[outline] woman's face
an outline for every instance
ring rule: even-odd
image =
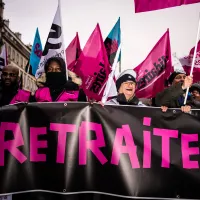
[[[125,81],[127,82],[123,82],[120,87],[119,89],[119,93],[123,93],[126,97],[128,99],[134,96],[136,87],[136,83],[132,81]]]
[[[53,61],[49,64],[48,68],[47,73],[50,72],[61,72],[61,70],[60,66],[57,62]]]

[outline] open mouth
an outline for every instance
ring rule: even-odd
[[[132,89],[125,89],[128,91],[132,91]]]

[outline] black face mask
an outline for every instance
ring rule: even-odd
[[[64,86],[66,82],[66,75],[62,72],[48,72],[46,75],[46,85],[53,88],[60,87]]]

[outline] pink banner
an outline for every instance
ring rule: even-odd
[[[156,10],[172,7],[179,6],[186,4],[200,3],[200,0],[134,0],[135,2],[135,11],[136,13],[140,12],[144,12]]]
[[[78,34],[77,32],[75,37],[76,38],[74,38],[66,49],[66,53],[67,67],[70,71],[74,71],[74,66],[82,51],[81,48]]]
[[[98,23],[95,29],[88,40],[84,48],[82,53],[79,58],[75,66],[75,73],[81,77],[82,79],[82,87],[89,99],[93,99],[97,101],[101,100],[110,71],[110,67],[106,51],[101,33],[100,28]]]
[[[171,50],[170,45],[169,30],[167,30],[167,31],[156,44],[147,57],[142,63],[135,68],[133,69],[136,71],[137,75],[137,85],[136,94],[138,98],[150,98],[154,97],[157,93],[162,91],[165,87],[165,83],[173,69],[171,59]]]

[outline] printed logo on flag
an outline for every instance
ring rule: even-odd
[[[47,60],[52,57],[63,57],[61,58],[65,59],[65,52],[63,40],[63,35],[61,23],[60,6],[61,5],[58,5],[56,13],[48,36],[47,39],[41,59],[36,72],[35,77],[38,78],[41,76],[44,71],[44,67]]]
[[[153,67],[154,66],[149,72],[147,68],[145,71],[145,75],[138,80],[137,84],[137,88],[138,90],[143,88],[147,86],[150,83],[157,77],[159,77],[160,74],[165,70],[167,66],[167,61],[168,63],[169,59],[167,55],[160,57],[157,62],[153,63]]]

